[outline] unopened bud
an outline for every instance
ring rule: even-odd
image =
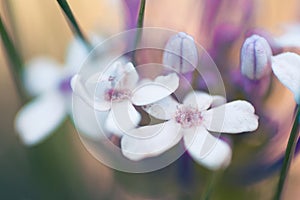
[[[258,80],[267,75],[271,73],[271,61],[272,51],[269,44],[268,43],[263,37],[256,35],[252,35],[252,36],[246,39],[242,47],[241,52],[241,73],[248,78],[252,80]]]
[[[181,32],[179,32],[179,33],[171,37],[166,44],[163,56],[163,64],[169,67],[172,67],[176,72],[181,73],[185,73],[193,71],[197,66],[198,62],[198,53],[196,45],[193,38],[189,35],[185,33]]]

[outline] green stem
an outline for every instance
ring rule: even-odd
[[[212,172],[212,174],[209,180],[206,188],[201,198],[203,200],[209,200],[211,197],[211,193],[212,195],[213,190],[217,184],[219,177],[221,173],[221,171],[215,171],[217,172]]]
[[[23,63],[21,57],[13,43],[12,39],[11,39],[3,22],[1,16],[0,17],[0,32],[4,47],[9,63],[11,67],[10,69],[18,91],[18,93],[23,104],[24,103],[25,103],[27,99],[27,96],[21,82],[22,81]]]
[[[141,39],[142,34],[142,30],[144,22],[144,17],[146,2],[146,0],[141,0],[139,12],[137,24],[137,32],[134,45],[134,49],[135,51]],[[136,50],[133,55],[133,60],[135,60],[135,54]]]
[[[57,0],[57,1],[59,5],[63,11],[64,13],[67,17],[71,25],[71,29],[73,30],[74,34],[76,34],[84,43],[89,51],[92,49],[92,46],[84,35],[79,26],[67,1],[65,0]]]
[[[297,141],[299,136],[299,130],[300,112],[299,105],[297,105],[296,110],[296,116],[294,122],[293,127],[291,131],[287,146],[284,159],[283,165],[280,173],[280,177],[275,195],[274,200],[280,200],[282,195],[283,190],[286,180],[291,163],[293,157],[295,152],[296,146]]]

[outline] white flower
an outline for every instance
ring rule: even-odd
[[[153,80],[145,80],[139,81],[139,76],[135,68],[132,63],[123,64],[122,62],[116,61],[106,70],[92,76],[85,83],[79,75],[74,76],[72,80],[72,86],[74,93],[96,110],[96,113],[108,112],[108,115],[104,125],[100,124],[104,130],[121,136],[127,131],[137,126],[140,121],[141,117],[139,113],[134,106],[140,106],[152,103],[162,99],[174,92],[177,88],[179,83],[179,77],[174,73],[164,76],[160,76]],[[98,122],[103,123],[102,118]]]
[[[277,44],[278,45],[282,47],[294,47],[299,48],[300,46],[300,37],[299,39],[300,31],[300,24],[290,24],[292,25],[288,25],[284,26],[285,32],[285,33],[279,36],[274,38],[274,39]]]
[[[59,64],[51,58],[41,57],[36,58],[30,61],[27,65],[24,72],[24,85],[30,95],[35,98],[29,102],[21,108],[21,109],[17,114],[15,121],[15,127],[21,139],[25,145],[36,145],[42,141],[54,131],[64,120],[68,113],[71,113],[71,96],[72,92],[70,84],[71,77],[76,73],[87,56],[88,52],[81,40],[76,39],[71,42],[68,52],[65,65],[63,66]],[[97,44],[100,39],[95,37],[93,40]],[[85,131],[89,134],[92,132]]]
[[[299,105],[300,103],[300,56],[294,53],[286,52],[273,57],[272,60],[272,68],[274,73],[281,83],[286,86],[289,90],[291,90],[294,95],[295,100]]]
[[[187,150],[194,160],[210,169],[214,170],[225,167],[231,162],[231,148],[227,143],[217,138],[213,132],[218,132],[234,134],[244,132],[253,131],[257,129],[258,125],[258,118],[254,113],[254,108],[249,102],[239,100],[220,105],[219,104],[225,102],[224,98],[217,96],[211,96],[202,92],[192,92],[187,95],[181,105],[170,96],[162,100],[145,107],[145,110],[151,115],[162,120],[167,120],[166,122],[159,124],[146,126],[132,130],[128,134],[123,136],[121,142],[122,153],[126,157],[132,160],[140,160],[147,157],[157,156],[174,146],[183,138],[184,143]],[[212,105],[219,105],[213,108]]]

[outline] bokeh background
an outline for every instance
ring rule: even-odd
[[[81,143],[78,135],[71,122],[67,120],[52,136],[41,145],[33,147],[27,147],[23,145],[14,129],[14,122],[15,116],[21,105],[4,51],[1,40],[0,57],[0,199],[180,199],[185,197],[180,195],[179,186],[173,187],[176,173],[171,170],[165,170],[145,175],[131,175],[116,172],[108,168],[93,158]],[[67,46],[73,35],[56,0],[0,0],[0,13],[15,43],[25,62],[38,55],[48,55],[63,63]],[[179,31],[185,31],[194,36],[198,42],[203,42],[198,35],[199,24],[201,13],[199,7],[201,0],[148,0],[146,5],[145,26],[154,26],[168,28]],[[108,37],[123,30],[125,26],[124,11],[121,0],[87,0],[83,1],[69,0],[70,5],[85,33],[92,32]],[[300,0],[255,0],[255,7],[253,27],[262,27],[276,35],[282,33],[281,24],[300,23]],[[300,199],[300,160],[298,156],[293,162],[283,199],[292,200]],[[244,195],[255,194],[260,199],[269,199],[275,191],[276,175],[257,183],[243,188]],[[277,107],[276,113],[280,116],[292,112],[292,106],[280,103]],[[285,91],[281,96],[282,102],[286,99],[288,103],[292,95]],[[232,199],[242,199],[241,196],[232,195]],[[160,190],[157,189],[159,181],[165,184],[159,184]],[[282,87],[278,86],[278,91],[283,91]],[[234,18],[229,12],[227,17]],[[273,105],[278,97],[274,96]]]

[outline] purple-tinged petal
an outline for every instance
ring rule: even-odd
[[[241,69],[241,73],[248,78],[252,80],[256,80],[260,79],[265,76],[269,75],[271,72],[271,61],[272,51],[269,44],[268,43],[263,37],[256,35],[252,35],[252,36],[246,39],[242,47],[241,52],[241,63],[240,65]]]
[[[163,64],[167,67],[173,68],[176,72],[184,74],[185,73],[193,71],[197,66],[198,64],[198,50],[193,38],[189,35],[185,33],[181,32],[177,34],[172,36],[168,41],[165,47],[163,55]]]

